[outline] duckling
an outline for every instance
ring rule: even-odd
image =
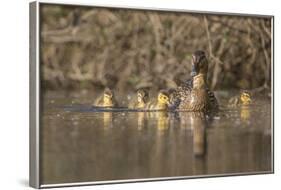
[[[196,103],[196,101],[200,102],[204,102],[205,100],[204,99],[200,100],[201,98],[205,97],[208,104],[207,108],[206,109],[210,110],[214,110],[218,108],[218,103],[216,98],[214,94],[208,87],[207,81],[208,65],[208,61],[204,51],[198,50],[193,53],[192,58],[192,71],[191,73],[192,79],[191,79],[180,85],[172,95],[172,97],[170,105],[170,109],[179,109],[184,108],[186,111],[187,107],[189,111],[198,111],[201,109],[196,106],[193,108],[196,110],[192,110],[190,102],[193,98]],[[192,92],[192,91],[194,87],[194,78],[198,75],[199,75],[197,81],[195,84],[199,82],[199,83],[203,83],[203,86],[199,86],[195,88],[202,88],[199,93],[198,89]],[[207,93],[207,97],[199,95],[203,93],[204,94]],[[201,105],[203,106],[205,110],[205,107],[205,106]]]
[[[235,96],[231,98],[230,99],[228,103],[230,107],[242,106],[246,106],[251,104],[252,100],[250,93],[246,91],[242,91],[244,92],[241,92],[239,96]]]
[[[147,110],[167,110],[170,103],[170,100],[168,91],[162,90],[158,92],[157,100],[153,101],[148,103],[146,107]]]
[[[94,106],[103,107],[113,107],[117,106],[117,103],[114,97],[114,95],[112,91],[108,88],[106,88],[101,96],[98,97],[95,101]]]
[[[145,108],[145,107],[147,104],[149,99],[149,95],[147,91],[143,89],[141,89],[137,91],[137,99],[134,101],[130,102],[128,107],[132,109],[141,109]]]

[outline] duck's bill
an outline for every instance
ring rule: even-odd
[[[197,73],[194,65],[192,64],[191,77],[193,77],[197,75]]]

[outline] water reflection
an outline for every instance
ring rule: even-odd
[[[155,111],[151,112],[146,112],[147,118],[148,120],[152,120],[156,121],[157,131],[160,133],[162,133],[166,131],[167,129],[168,131],[169,125],[169,117],[168,112],[162,111]]]
[[[145,112],[137,112],[137,126],[138,130],[142,130],[146,125],[146,121]]]
[[[57,107],[46,107],[42,115],[41,146],[42,155],[41,162],[42,171],[41,176],[42,183],[60,183],[90,181],[144,178],[222,174],[261,171],[269,171],[271,167],[271,155],[270,104],[224,110],[213,116],[206,115],[202,113],[182,112],[166,112],[116,111],[112,112],[108,111],[97,112],[82,106],[69,109],[65,109]]]
[[[205,155],[206,139],[206,128],[207,126],[206,117],[204,113],[195,113],[191,115],[191,127],[193,131],[193,152],[195,156],[203,156]]]
[[[103,125],[104,129],[108,129],[113,127],[113,113],[111,112],[105,112],[101,113],[103,114]]]
[[[241,106],[240,109],[240,117],[243,122],[248,122],[250,118],[251,114],[251,111],[249,106],[245,105],[246,106]]]
[[[180,112],[178,118],[177,116],[178,120],[180,117],[180,125],[182,129],[184,129],[191,130],[192,134],[193,142],[193,155],[199,157],[199,156],[203,156],[205,155],[206,139],[206,129],[208,125],[208,123],[206,119],[206,115],[202,112]]]

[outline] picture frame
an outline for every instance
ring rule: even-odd
[[[150,181],[169,180],[212,177],[244,175],[263,174],[270,174],[274,172],[274,125],[273,121],[274,114],[273,110],[274,106],[274,27],[274,16],[270,15],[258,15],[233,13],[213,12],[197,11],[174,9],[168,9],[141,7],[108,6],[93,4],[83,4],[51,3],[42,0],[30,3],[30,134],[30,177],[30,186],[37,188],[62,187],[71,186],[91,185],[102,184],[125,183]],[[77,182],[76,180],[70,181],[63,179],[61,183],[42,183],[45,179],[42,173],[43,162],[42,149],[42,114],[43,110],[49,107],[43,104],[43,97],[46,84],[42,82],[43,71],[42,70],[42,56],[43,52],[42,47],[42,22],[41,17],[43,13],[41,7],[46,6],[70,7],[74,7],[90,9],[101,9],[129,11],[151,12],[156,14],[160,13],[164,15],[168,13],[182,14],[183,15],[194,14],[197,16],[203,15],[226,16],[234,16],[252,18],[262,18],[270,20],[270,58],[270,65],[268,66],[270,69],[270,74],[268,75],[270,83],[269,89],[270,95],[270,113],[268,113],[270,118],[270,127],[263,134],[267,137],[251,137],[254,138],[265,138],[267,143],[265,153],[268,157],[262,158],[266,160],[261,161],[252,167],[257,167],[263,163],[263,161],[266,162],[266,170],[257,169],[256,171],[245,171],[237,172],[233,169],[234,172],[220,173],[205,173],[197,175],[183,175],[154,177],[148,176],[147,177],[122,179],[89,180],[81,181]],[[69,107],[59,107],[64,110],[71,111],[77,107],[73,106]],[[79,111],[87,112],[88,108],[86,105],[86,109],[81,110],[79,106]],[[262,139],[259,145],[263,145],[264,141]],[[247,130],[247,134],[252,133]],[[77,172],[82,171],[77,168]],[[162,120],[159,122],[167,122]],[[231,26],[226,26],[232,29]],[[268,143],[268,138],[271,141]],[[62,106],[68,106],[67,104]],[[161,116],[155,116],[158,118]],[[262,41],[258,43],[263,43]],[[101,110],[106,112],[106,110]]]

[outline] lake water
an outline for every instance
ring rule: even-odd
[[[90,107],[95,97],[86,93],[70,93],[66,92],[58,93],[47,92],[44,96],[41,115],[40,142],[41,184],[48,184],[111,180],[150,178],[182,176],[191,176],[219,174],[231,174],[261,172],[267,173],[272,170],[271,119],[271,107],[270,100],[263,98],[255,99],[253,105],[246,107],[228,108],[224,105],[229,95],[224,96],[220,99],[221,111],[211,116],[198,113],[180,112],[143,112],[129,111],[124,109],[101,110]]]

